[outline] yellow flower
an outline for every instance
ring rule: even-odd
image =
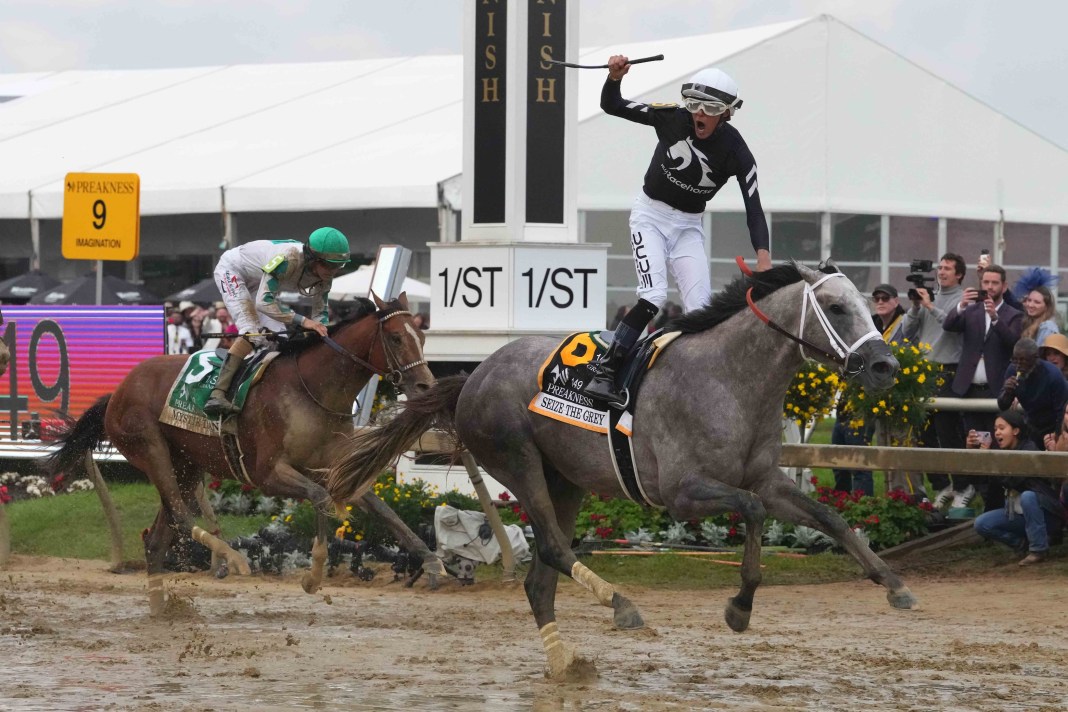
[[[909,409],[907,404],[903,404],[901,407],[903,412],[908,412]]]
[[[878,406],[875,406],[871,408],[873,414],[877,414],[880,412]]]
[[[921,373],[917,379],[917,383],[922,384],[926,382],[926,375]]]

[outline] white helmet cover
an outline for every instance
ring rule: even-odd
[[[742,106],[743,101],[738,98],[738,87],[732,78],[720,69],[714,68],[706,68],[696,73],[689,82],[682,85],[682,97],[721,101],[729,107],[731,115]]]

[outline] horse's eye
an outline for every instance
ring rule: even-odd
[[[845,310],[841,305],[837,304],[833,304],[828,308],[829,312],[835,315],[840,315],[845,314]]]

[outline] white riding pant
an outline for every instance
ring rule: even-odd
[[[214,277],[224,302],[241,334],[262,332],[265,328],[277,332],[287,330],[285,325],[258,312],[255,306],[255,300],[240,273],[230,268],[221,260],[214,272]],[[252,342],[257,346],[263,346],[267,341],[262,337],[252,337]]]
[[[638,283],[637,295],[661,308],[666,300],[668,288],[667,273],[669,266],[679,290],[685,313],[706,305],[711,295],[710,269],[704,246],[703,216],[678,210],[640,193],[635,200],[630,216],[631,243]]]

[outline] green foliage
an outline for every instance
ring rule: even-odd
[[[479,511],[481,507],[478,499],[453,490],[442,494],[422,480],[417,479],[407,483],[397,483],[394,472],[388,471],[380,476],[373,486],[373,492],[391,507],[413,532],[418,533],[422,525],[432,525],[436,508],[445,504],[461,509]],[[350,506],[348,519],[338,523],[337,536],[357,541],[367,539],[373,543],[396,544],[393,536],[379,519]]]
[[[828,369],[818,362],[810,360],[802,364],[788,388],[784,401],[784,418],[793,420],[802,428],[829,415],[835,406],[835,402],[841,383],[838,374]]]
[[[11,531],[13,552],[18,554],[106,560],[110,554],[110,536],[98,496],[94,491],[82,491],[50,497],[17,501],[6,505]],[[119,513],[122,530],[124,557],[135,560],[143,558],[142,531],[152,525],[160,505],[159,496],[154,486],[142,483],[126,484],[109,483],[109,491]],[[249,536],[266,524],[269,518],[264,516],[218,516],[225,537]]]
[[[908,446],[917,442],[924,428],[927,416],[927,404],[939,385],[938,370],[925,356],[930,350],[929,345],[891,342],[890,346],[901,367],[894,384],[888,391],[868,393],[856,380],[847,384],[843,394],[843,407],[839,417],[849,417],[849,425],[856,431],[863,430],[869,423],[879,423],[891,436],[890,444]]]
[[[927,533],[927,514],[933,510],[929,502],[914,502],[909,495],[899,490],[890,491],[886,496],[875,497],[861,496],[859,492],[849,493],[834,490],[828,487],[817,487],[815,494],[817,500],[835,508],[851,527],[862,529],[873,550],[878,550],[894,546]]]
[[[580,538],[614,539],[623,538],[628,533],[643,529],[650,532],[657,533],[672,520],[660,510],[643,507],[634,502],[627,500],[604,498],[593,494],[589,494],[584,498],[576,529],[576,536]]]

